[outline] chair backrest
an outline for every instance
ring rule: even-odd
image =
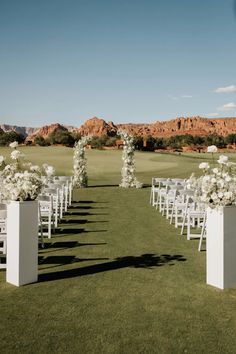
[[[7,229],[7,210],[2,210],[4,209],[0,210],[0,235],[6,235]]]
[[[62,188],[66,185],[65,184],[64,182],[57,181],[57,183],[52,183],[48,184],[48,188],[54,189],[58,189],[56,188],[60,189],[64,189]]]
[[[52,213],[53,211],[53,197],[50,195],[39,195],[37,199],[38,199],[39,205],[41,212],[47,212]]]
[[[58,188],[44,188],[43,190],[43,194],[48,195],[58,196]]]

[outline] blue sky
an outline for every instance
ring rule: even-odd
[[[236,6],[234,0],[90,0],[0,0],[0,123],[16,124],[24,126],[39,126],[56,122],[78,126],[91,117],[96,116],[118,123],[129,122],[140,123],[171,119],[180,116],[202,115],[215,117],[236,116]]]

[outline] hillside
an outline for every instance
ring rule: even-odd
[[[82,135],[101,136],[103,135],[112,136],[116,135],[119,129],[123,129],[128,131],[132,134],[144,137],[151,135],[154,137],[169,137],[179,135],[190,134],[196,136],[206,136],[211,134],[215,134],[223,136],[226,136],[232,133],[236,133],[236,117],[222,118],[205,118],[198,116],[194,117],[181,117],[166,121],[158,121],[148,124],[135,124],[131,123],[125,124],[115,124],[112,122],[107,122],[100,118],[94,117],[88,120],[78,128],[73,126],[62,125],[58,123],[44,126],[40,128],[21,127],[8,125],[4,124],[0,126],[3,131],[9,131],[13,130],[24,135],[29,140],[33,140],[38,135],[46,138],[53,132],[57,130],[69,131],[73,131]]]

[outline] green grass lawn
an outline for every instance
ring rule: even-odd
[[[18,288],[5,282],[5,271],[0,271],[0,343],[1,353],[43,353],[90,353],[126,353],[236,353],[236,289],[222,291],[205,284],[205,252],[198,253],[198,240],[188,241],[153,208],[149,204],[150,188],[124,190],[116,186],[120,181],[121,151],[99,151],[91,150],[86,153],[88,157],[89,188],[75,191],[73,204],[53,238],[46,241],[46,248],[39,251],[39,282]],[[183,156],[138,152],[136,156],[137,176],[140,181],[149,184],[153,176],[188,177],[193,170],[198,171],[199,154]],[[53,164],[60,174],[71,174],[73,149],[59,147],[41,148],[22,148],[32,162]],[[1,148],[0,154],[9,153],[9,149]],[[202,158],[212,158],[203,153]]]

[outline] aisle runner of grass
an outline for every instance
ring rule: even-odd
[[[197,253],[197,241],[188,241],[177,234],[180,232],[172,226],[154,209],[148,203],[150,189],[132,190],[98,186],[74,192],[75,201],[53,238],[46,241],[46,248],[39,251],[39,283],[17,288],[5,283],[5,271],[0,271],[1,318],[0,325],[1,353],[152,353],[235,353],[236,314],[235,310],[236,290],[220,291],[205,285],[205,252]]]

